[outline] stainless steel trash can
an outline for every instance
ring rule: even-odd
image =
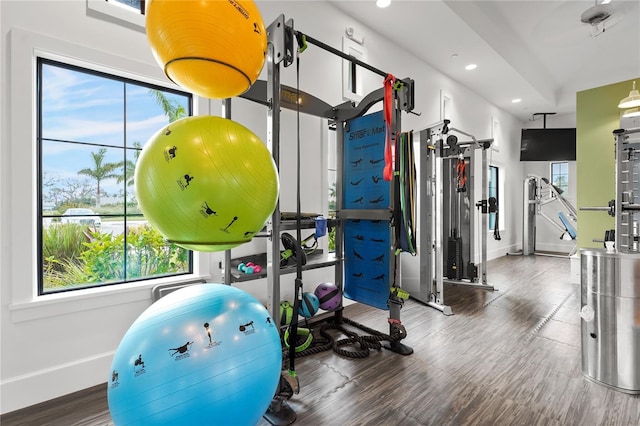
[[[582,371],[585,376],[597,382],[623,392],[636,394],[640,393],[640,253],[626,253],[608,252],[603,249],[581,249],[581,311]]]

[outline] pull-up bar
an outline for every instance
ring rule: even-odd
[[[303,46],[305,42],[312,44],[338,56],[379,75],[386,79],[389,74],[370,65],[357,59],[354,57],[332,47],[299,31],[294,30],[296,36],[298,40]]]

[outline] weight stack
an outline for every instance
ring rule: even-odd
[[[448,241],[447,250],[447,256],[446,275],[448,279],[454,279],[458,280],[462,279],[463,273],[462,246],[462,239],[459,237],[449,237]]]

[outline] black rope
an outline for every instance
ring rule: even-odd
[[[300,102],[297,102],[297,193],[296,218],[296,258],[296,274],[294,290],[293,316],[290,325],[289,342],[289,371],[295,373],[295,351],[298,326],[298,314],[301,302],[302,282],[302,248],[300,242],[302,240],[301,235],[301,171],[300,138]],[[296,57],[296,87],[297,99],[299,99],[299,82],[300,68],[299,47]]]
[[[394,342],[402,340],[406,337],[406,332],[402,326],[396,327],[392,327],[393,331],[391,335],[383,333],[347,318],[342,317],[344,324],[340,324],[330,321],[322,323],[320,327],[312,331],[313,335],[313,344],[308,348],[299,352],[293,352],[296,358],[307,356],[330,350],[346,358],[365,358],[369,356],[372,350],[380,351],[382,347],[380,342],[385,341]],[[329,332],[332,330],[338,331],[347,337],[338,339]],[[364,335],[360,335],[354,330],[347,328],[344,323],[368,333]],[[283,357],[291,363],[291,350],[288,354],[284,352]]]

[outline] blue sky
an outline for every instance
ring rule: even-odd
[[[42,87],[43,91],[42,112],[43,139],[51,139],[108,145],[105,162],[123,162],[125,140],[130,148],[135,141],[144,145],[149,138],[169,122],[162,109],[157,103],[147,87],[131,84],[60,67],[49,64],[43,64]],[[76,174],[80,169],[93,167],[92,151],[96,152],[101,148],[83,145],[43,140],[43,171],[50,177],[54,176],[62,180],[73,179],[83,180],[87,177]],[[112,194],[117,192],[122,188],[113,180],[103,182],[103,189]],[[168,98],[178,100],[187,109],[188,98],[165,92]],[[132,159],[133,151],[128,151],[128,159]]]

